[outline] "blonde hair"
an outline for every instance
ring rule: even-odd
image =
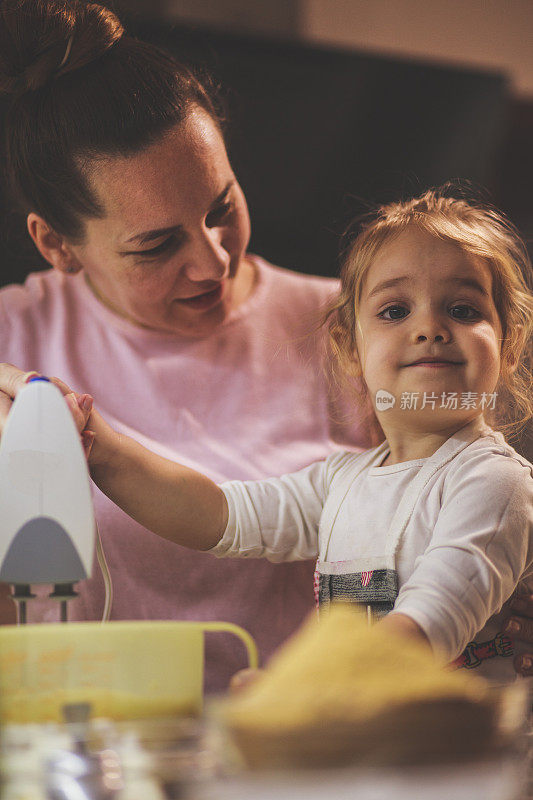
[[[501,362],[496,413],[489,421],[509,436],[516,436],[533,415],[531,356],[531,336],[533,325],[533,296],[531,290],[532,267],[526,248],[514,226],[497,210],[485,204],[447,196],[449,184],[438,189],[430,190],[416,198],[383,205],[364,223],[359,234],[345,252],[342,265],[340,294],[327,311],[334,373],[341,382],[362,377],[356,346],[359,306],[364,279],[377,253],[385,243],[413,225],[440,239],[454,243],[470,254],[483,259],[492,271],[493,297],[502,329]],[[361,399],[368,400],[363,380]]]

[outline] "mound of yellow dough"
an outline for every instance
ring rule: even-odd
[[[225,722],[249,763],[254,766],[281,766],[345,763],[360,755],[375,763],[418,760],[456,750],[461,746],[470,754],[484,748],[494,729],[494,703],[484,681],[462,671],[450,672],[438,667],[429,648],[382,630],[379,624],[369,628],[365,616],[348,604],[334,604],[318,621],[314,614],[301,629],[276,655],[258,681],[228,702],[223,712]]]

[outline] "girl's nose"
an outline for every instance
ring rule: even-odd
[[[413,329],[413,338],[415,342],[431,342],[448,343],[451,339],[451,332],[446,320],[439,315],[431,313],[420,314],[416,320]]]
[[[206,229],[191,245],[185,268],[185,274],[188,279],[195,282],[223,280],[229,276],[231,256],[222,243],[220,230]]]

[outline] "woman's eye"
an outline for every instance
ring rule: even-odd
[[[176,249],[179,245],[175,236],[171,235],[159,245],[153,248],[146,250],[136,252],[135,255],[140,255],[144,257],[154,257],[167,252],[173,249]]]
[[[450,308],[449,312],[451,317],[455,319],[464,321],[468,321],[479,318],[479,313],[476,309],[469,305],[465,304],[458,304]]]
[[[229,215],[232,210],[232,205],[229,201],[221,205],[209,213],[206,218],[206,227],[214,227],[222,222]]]
[[[391,305],[379,313],[378,316],[385,319],[390,321],[402,319],[409,313],[408,309],[402,306],[396,305]]]

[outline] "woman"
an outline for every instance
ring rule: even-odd
[[[53,269],[30,276],[23,286],[9,286],[0,292],[0,358],[21,368],[60,376],[74,389],[90,393],[108,422],[157,452],[206,472],[213,480],[252,479],[295,470],[332,452],[332,434],[341,446],[370,444],[364,425],[341,428],[321,369],[322,339],[315,327],[317,313],[335,289],[335,282],[280,270],[247,253],[249,221],[245,200],[227,158],[219,118],[210,96],[188,71],[154,47],[128,38],[116,16],[100,6],[57,0],[5,0],[0,9],[0,88],[14,96],[6,133],[10,184],[27,221],[30,236]],[[243,625],[255,636],[264,659],[300,622],[312,604],[311,585],[312,564],[220,563],[208,555],[191,553],[159,539],[131,521],[95,489],[95,510],[114,585],[113,619],[226,619]],[[212,637],[207,651],[207,688],[224,688],[230,675],[244,664],[230,637]],[[104,590],[98,570],[80,586],[70,614],[77,619],[100,619]],[[0,371],[2,420],[21,379],[19,370],[4,366]],[[50,601],[30,607],[29,621],[57,619]],[[7,601],[3,620],[12,619],[12,602]]]
[[[322,339],[316,332],[317,313],[335,289],[335,282],[288,272],[247,254],[250,226],[245,199],[226,156],[219,116],[206,90],[188,71],[154,47],[128,38],[114,14],[99,6],[59,0],[7,0],[0,9],[0,87],[14,96],[7,129],[9,180],[36,247],[54,269],[31,275],[23,286],[10,286],[0,291],[0,359],[22,368],[60,376],[74,388],[91,393],[109,422],[157,452],[208,472],[213,479],[252,478],[293,470],[330,453],[335,416],[320,363]],[[256,639],[264,659],[300,622],[312,604],[312,564],[274,566],[257,562],[222,565],[209,555],[193,554],[161,541],[130,521],[95,489],[96,514],[114,585],[113,619],[225,619],[244,625]],[[207,643],[208,688],[221,689],[245,659],[230,637],[215,637]],[[79,598],[72,603],[72,618],[100,619],[103,606],[103,584],[97,568],[92,578],[79,586]],[[29,621],[58,619],[53,602],[34,602],[29,611]],[[337,424],[336,437],[344,444],[367,444],[362,429],[342,432]],[[9,393],[9,372],[4,369],[2,387]],[[12,619],[12,602],[6,601],[6,619]]]

